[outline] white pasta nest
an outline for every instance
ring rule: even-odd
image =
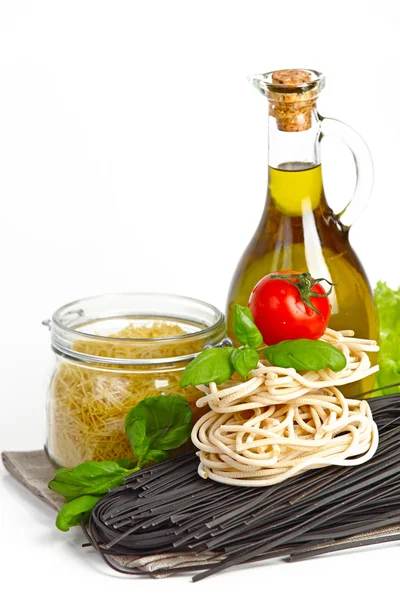
[[[373,420],[369,404],[364,400],[346,399],[337,387],[360,380],[376,372],[379,366],[372,366],[367,352],[377,352],[379,348],[375,341],[354,338],[354,332],[328,330],[321,339],[334,345],[345,354],[347,366],[337,374],[328,368],[301,373],[292,368],[283,368],[270,365],[267,360],[260,361],[256,369],[251,372],[248,380],[243,383],[231,380],[219,387],[214,383],[204,386],[198,386],[206,395],[196,402],[198,407],[209,405],[210,410],[196,422],[192,432],[192,441],[199,450],[198,455],[200,459],[199,473],[202,477],[237,486],[260,487],[275,484],[306,470],[331,465],[351,466],[360,464],[370,459],[376,451],[378,443],[378,430]]]

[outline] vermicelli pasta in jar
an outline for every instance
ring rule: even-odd
[[[101,307],[105,297],[84,300],[62,308],[54,316],[52,322],[52,343],[57,356],[57,364],[51,381],[49,394],[47,451],[51,459],[58,465],[71,468],[87,460],[113,460],[132,457],[130,444],[125,434],[124,421],[127,412],[144,398],[165,394],[182,394],[188,401],[197,419],[199,412],[195,404],[201,393],[194,388],[184,390],[179,387],[179,379],[188,361],[208,343],[218,343],[224,335],[224,318],[217,309],[199,301],[172,296],[127,294],[109,298],[108,309]]]

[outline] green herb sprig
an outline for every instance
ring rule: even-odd
[[[179,395],[168,395],[143,400],[127,414],[125,421],[125,427],[128,438],[132,447],[133,453],[137,460],[137,468],[142,468],[147,462],[161,462],[168,458],[167,450],[178,448],[187,441],[191,433],[193,414],[185,398]]]
[[[253,316],[248,308],[238,305],[235,307],[233,324],[235,335],[244,346],[237,348],[211,348],[203,351],[187,366],[180,380],[181,387],[201,385],[212,383],[221,384],[230,378],[235,370],[245,381],[251,371],[257,367],[260,353],[266,356],[271,365],[287,368],[294,368],[298,370],[319,370],[328,367],[337,372],[345,368],[346,364],[346,358],[340,350],[326,341],[303,339],[289,340],[261,349],[263,338],[261,333],[255,324]]]
[[[262,334],[254,323],[253,315],[247,307],[236,305],[234,312],[233,326],[236,336],[244,346],[240,348],[225,347],[221,348],[209,348],[200,353],[186,368],[180,380],[180,386],[184,389],[188,384],[194,386],[213,382],[219,385],[229,379],[236,370],[245,380],[252,369],[256,368],[259,359],[257,349],[263,342]]]
[[[97,462],[87,461],[72,469],[62,468],[58,469],[55,474],[53,479],[49,484],[50,489],[60,495],[69,501],[85,495],[101,496],[108,492],[110,488],[119,486],[125,477],[126,477],[136,470],[136,466],[131,469],[127,469],[120,466],[117,462],[109,461]]]
[[[81,518],[87,520],[93,507],[110,489],[121,485],[130,474],[152,462],[160,462],[168,458],[167,450],[178,448],[189,439],[192,426],[192,411],[185,398],[179,395],[151,397],[143,400],[130,410],[125,419],[125,431],[131,445],[135,462],[126,457],[115,461],[85,462],[72,469],[61,468],[56,471],[53,479],[49,484],[49,488],[66,499],[67,503],[60,509],[56,521],[57,527],[62,531],[68,531],[71,526],[79,525]]]

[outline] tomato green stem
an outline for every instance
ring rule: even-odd
[[[297,288],[300,294],[303,303],[314,311],[320,316],[322,317],[322,315],[318,309],[313,305],[310,299],[312,297],[318,297],[320,298],[329,296],[334,286],[338,284],[333,283],[324,278],[312,279],[311,275],[308,271],[303,273],[270,274],[270,279],[286,281]],[[313,291],[312,287],[323,280],[331,287],[328,291],[321,294]],[[294,277],[297,281],[293,281]]]

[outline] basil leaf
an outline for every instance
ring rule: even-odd
[[[83,495],[102,495],[108,492],[111,488],[116,487],[122,484],[125,477],[132,473],[132,469],[125,469],[115,462],[111,461],[95,462],[87,461],[76,467],[71,469],[61,468],[56,471],[53,479],[49,484],[50,489],[63,496],[69,501]]]
[[[146,420],[136,417],[134,412],[135,406],[127,415],[125,419],[125,431],[131,445],[133,453],[138,462],[139,466],[141,466],[149,448],[150,441],[147,435],[146,428]]]
[[[336,372],[340,371],[346,367],[347,362],[343,353],[333,345],[323,341],[317,340],[298,339],[283,341],[275,345],[267,347],[262,351],[272,365],[287,368],[293,367],[297,370],[311,370],[316,371],[328,367]]]
[[[162,396],[162,395],[142,400],[133,408],[128,413],[125,420],[125,430],[140,468],[145,462],[165,460],[168,456],[166,450],[178,448],[189,439],[192,427],[192,412],[185,398],[179,395]]]
[[[83,515],[85,522],[88,518],[91,511],[100,498],[98,496],[84,495],[80,497],[70,501],[63,506],[58,513],[56,520],[56,525],[59,530],[66,532],[73,526],[80,525],[81,515]]]
[[[232,348],[210,348],[203,351],[194,359],[188,365],[182,375],[179,384],[182,388],[188,385],[196,386],[196,385],[213,383],[221,384],[232,376],[234,370],[231,359]]]
[[[258,352],[254,349],[246,346],[242,348],[236,348],[232,353],[231,357],[233,365],[235,369],[245,380],[250,372],[251,371],[256,368],[259,360]]]
[[[168,453],[162,450],[153,449],[153,450],[148,451],[146,455],[146,461],[158,462],[162,462],[168,459],[169,457]]]
[[[259,348],[263,343],[263,336],[257,327],[254,322],[254,318],[250,310],[246,307],[236,305],[234,312],[234,319],[233,324],[235,335],[243,345],[247,345],[253,348]]]
[[[126,469],[131,470],[135,468],[135,463],[130,460],[132,459],[126,458],[116,459],[115,461],[118,465]]]

